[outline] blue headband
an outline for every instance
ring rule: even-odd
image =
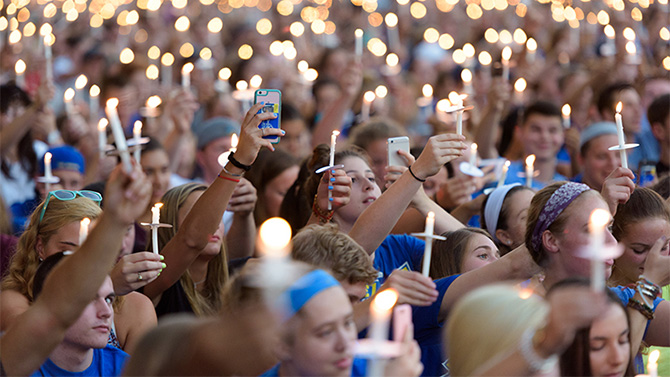
[[[286,312],[285,320],[291,318],[308,302],[319,293],[331,287],[340,285],[338,281],[329,274],[323,270],[314,270],[300,278],[290,286],[287,290],[283,292],[279,300]]]
[[[500,212],[505,199],[507,195],[512,188],[521,185],[518,183],[512,183],[514,184],[505,185],[497,188],[492,192],[490,193],[486,204],[484,213],[486,222],[486,227],[489,233],[495,242],[500,242],[496,236],[497,225],[499,220]]]

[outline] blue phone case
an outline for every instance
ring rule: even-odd
[[[279,129],[281,122],[281,91],[274,89],[258,89],[254,95],[254,103],[265,102],[264,106],[258,111],[258,114],[270,112],[275,115],[275,119],[264,120],[259,126],[259,128],[272,128]],[[264,139],[268,139],[274,144],[278,143],[281,139],[277,136],[265,136]],[[274,101],[269,99],[274,96]],[[277,97],[280,101],[275,101]]]

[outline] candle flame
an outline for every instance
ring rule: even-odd
[[[256,74],[257,75],[252,76],[249,82],[250,86],[253,88],[260,88],[261,85],[263,80],[262,81],[262,77],[260,75]]]
[[[524,300],[530,298],[533,294],[533,290],[529,288],[524,288],[526,289],[522,289],[519,293],[519,297]]]
[[[611,218],[610,211],[603,209],[596,209],[590,214],[589,228],[592,233],[597,230],[602,229],[608,224]]]
[[[89,90],[89,94],[91,97],[95,97],[99,96],[101,91],[99,86],[94,84],[94,85],[91,86]]]
[[[259,237],[264,246],[265,253],[276,255],[278,253],[289,245],[291,238],[291,228],[287,221],[279,217],[274,217],[265,221],[261,226],[259,230]]]
[[[335,130],[333,130],[332,133],[332,135],[337,136],[339,136],[340,132],[341,131]]]
[[[106,107],[111,108],[115,108],[118,106],[119,102],[120,101],[116,98],[109,98],[106,103]]]
[[[50,152],[46,152],[44,156],[45,165],[46,164],[50,164],[52,159],[52,153]]]
[[[453,91],[449,93],[448,98],[449,100],[453,106],[462,106],[463,102],[463,97],[456,92],[454,91]]]
[[[471,82],[473,77],[471,71],[468,69],[463,69],[461,73],[461,79],[462,79],[464,83],[469,83]]]
[[[438,110],[443,111],[447,111],[451,105],[450,101],[447,99],[442,99],[438,101],[436,106]]]
[[[527,49],[532,52],[535,52],[537,49],[537,43],[535,39],[533,38],[529,38],[526,43]]]
[[[26,64],[22,59],[18,59],[15,65],[15,72],[20,75],[24,73],[26,69]]]
[[[98,130],[101,132],[105,130],[109,122],[108,121],[106,118],[101,118],[98,124]]]
[[[520,78],[516,80],[514,86],[515,91],[520,93],[525,91],[527,84],[526,80],[524,78]]]
[[[138,120],[136,121],[135,122],[133,128],[133,133],[141,134],[142,126],[142,122]]]
[[[375,90],[375,95],[379,98],[385,98],[388,93],[388,89],[383,85],[379,85]]]
[[[655,350],[651,352],[648,358],[648,364],[652,364],[652,365],[656,364],[660,356],[660,352],[659,350]]]
[[[83,74],[82,74],[78,76],[75,82],[75,88],[79,90],[83,89],[86,85],[88,82],[88,81],[87,77]]]
[[[532,154],[528,156],[525,161],[526,162],[526,166],[528,166],[532,167],[534,164],[534,160],[535,162],[536,156],[533,154]]]
[[[362,38],[363,36],[363,30],[359,28],[355,30],[355,37],[358,38]]]
[[[240,91],[243,91],[248,89],[248,84],[246,81],[242,80],[241,80],[236,83],[236,89]]]
[[[146,102],[146,106],[152,108],[157,108],[162,102],[161,98],[159,96],[155,95],[154,95],[148,98]]]
[[[478,147],[477,143],[472,143],[471,146],[471,152],[472,154],[476,154],[477,152]]]
[[[422,88],[422,93],[424,97],[431,97],[433,94],[433,89],[431,85],[429,84],[425,84]]]
[[[504,164],[504,167],[509,168],[509,167],[511,163],[509,160],[506,160]]]
[[[570,116],[571,112],[571,108],[569,104],[564,104],[561,110],[563,115],[566,117]]]
[[[508,61],[511,59],[512,53],[512,49],[508,46],[506,46],[502,51],[502,58],[504,61]]]
[[[386,312],[390,311],[398,300],[398,293],[393,289],[386,289],[375,296],[372,303],[371,309],[377,312]]]
[[[73,100],[74,96],[75,96],[75,92],[73,88],[69,88],[65,91],[64,96],[64,101],[68,102]]]
[[[162,202],[158,202],[154,204],[154,208],[160,209],[164,204]]]
[[[82,219],[80,223],[82,226],[87,227],[89,226],[91,222],[90,218],[85,217],[85,218]]]
[[[427,215],[428,218],[430,219],[434,219],[435,217],[435,213],[433,211],[429,211]]]
[[[615,38],[615,30],[612,25],[609,24],[604,27],[604,32],[607,38],[611,39]]]
[[[229,80],[232,75],[232,72],[230,68],[226,67],[225,67],[218,71],[218,77],[222,80]]]
[[[388,13],[385,17],[385,22],[387,26],[392,28],[398,25],[398,16],[394,13],[390,12],[392,13]]]
[[[298,62],[297,67],[299,72],[303,73],[309,69],[309,65],[307,61],[303,60],[302,60]]]
[[[231,137],[231,148],[236,148],[238,144],[239,140],[237,134],[233,133]]]
[[[372,91],[366,91],[364,95],[364,101],[369,103],[373,102],[376,96],[374,92]]]
[[[194,68],[194,64],[190,62],[189,62],[185,64],[184,65],[182,68],[182,74],[188,74],[192,72]]]
[[[619,101],[616,106],[615,112],[620,113],[622,110],[622,106],[623,106],[621,101]]]

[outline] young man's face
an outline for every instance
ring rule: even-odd
[[[602,135],[593,139],[589,143],[580,160],[584,174],[583,182],[587,184],[594,189],[601,190],[603,184],[608,175],[621,164],[620,155],[618,151],[610,151],[609,147],[618,144],[618,139],[616,135]]]
[[[520,137],[524,150],[524,155],[534,154],[539,161],[553,159],[557,154],[564,142],[564,132],[560,116],[546,115],[536,113],[529,116],[520,128]]]
[[[626,89],[619,93],[614,104],[615,106],[620,101],[622,104],[623,108],[621,112],[624,131],[627,133],[639,133],[641,129],[640,121],[641,121],[643,110],[641,103],[641,99],[638,93],[632,89]]]
[[[108,275],[100,288],[95,298],[85,309],[77,320],[67,331],[64,338],[64,342],[70,345],[77,346],[85,349],[94,348],[103,348],[106,346],[113,320],[113,310],[112,306],[115,296],[111,279]]]

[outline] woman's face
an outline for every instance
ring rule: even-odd
[[[555,257],[548,269],[560,270],[562,275],[566,277],[589,277],[591,273],[590,268],[590,261],[579,256],[589,247],[590,239],[588,224],[592,212],[597,209],[601,209],[609,211],[608,206],[600,196],[590,192],[587,192],[582,194],[570,204],[568,208],[563,213],[567,218],[563,231],[554,235],[555,239],[555,246],[559,250],[554,253]],[[616,241],[607,227],[605,231],[605,245],[609,247],[616,245]],[[605,262],[606,270],[605,278],[609,279],[612,270],[613,260],[608,258]]]
[[[508,246],[513,249],[524,243],[528,208],[534,195],[533,191],[525,189],[514,192],[514,193],[506,199],[511,202],[508,207],[508,215],[507,222],[508,228],[506,231],[510,242]]]
[[[268,217],[274,217],[279,216],[280,207],[286,194],[297,178],[299,173],[300,168],[296,165],[290,167],[274,178],[267,184],[263,191],[265,208]]]
[[[592,323],[589,333],[589,354],[591,370],[591,375],[597,377],[620,377],[624,376],[629,362],[630,354],[629,329],[625,311],[618,305],[614,304],[610,304],[607,311]]]
[[[653,218],[633,223],[626,227],[620,241],[624,248],[624,253],[616,260],[615,265],[616,270],[621,273],[629,283],[633,283],[638,280],[639,275],[644,274],[644,265],[649,251],[654,244],[660,237],[664,236],[670,239],[670,224],[667,220],[660,218]],[[667,241],[661,251],[662,255],[668,255],[669,249],[669,245]]]
[[[36,247],[38,254],[41,259],[45,259],[50,256],[63,251],[75,251],[79,246],[79,241],[80,221],[74,221],[60,228],[45,242],[39,237]]]
[[[355,325],[353,319],[353,310],[346,293],[340,286],[329,288],[317,294],[306,304],[295,318],[296,323],[293,341],[288,346],[288,361],[293,367],[296,374],[303,376],[350,376],[353,359],[353,346],[357,337]]]
[[[465,273],[476,269],[482,267],[499,259],[499,252],[493,241],[484,235],[475,233],[470,238],[467,245],[466,250],[461,263],[460,273]]]
[[[358,157],[347,157],[340,162],[344,165],[345,172],[352,180],[352,184],[350,202],[346,205],[337,210],[337,216],[353,224],[363,211],[381,195],[381,191],[379,187],[376,183],[374,174],[371,169],[365,161]]]
[[[201,254],[204,256],[214,256],[219,254],[221,250],[221,245],[223,241],[224,231],[224,226],[223,222],[220,222],[214,234],[209,235],[209,242]],[[187,198],[182,205],[178,212],[178,226],[180,227],[188,214],[204,191],[193,191]]]

